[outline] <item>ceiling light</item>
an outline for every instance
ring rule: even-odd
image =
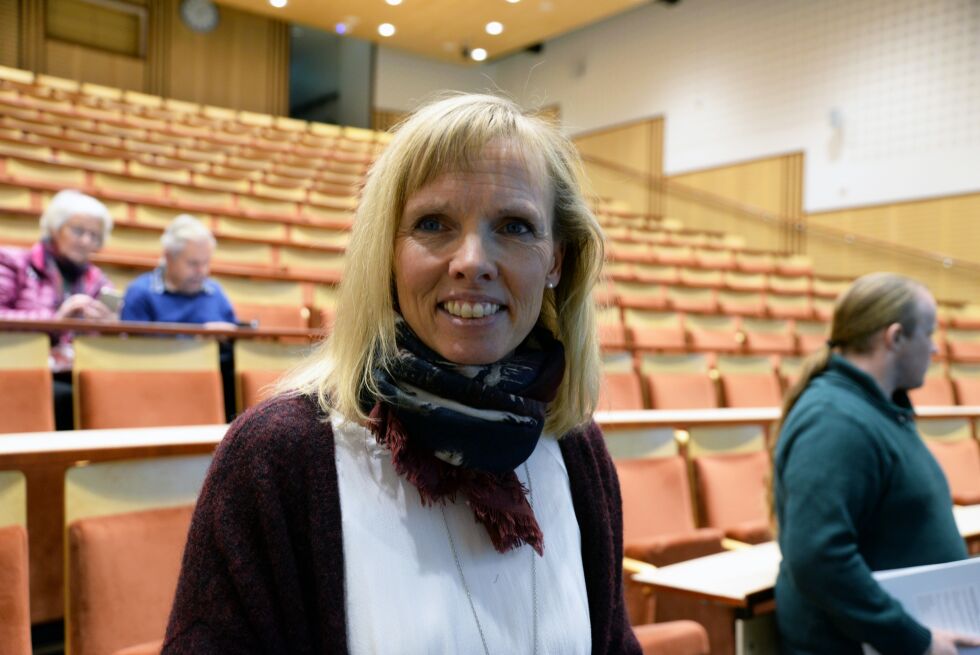
[[[385,37],[389,37],[395,34],[396,30],[395,26],[390,23],[383,23],[378,26],[378,32],[381,36]]]
[[[506,1],[511,4],[515,4],[521,1],[519,0],[508,0]]]
[[[342,35],[346,33],[348,28],[346,24],[342,22],[338,22],[335,26],[335,33]]]
[[[269,0],[269,4],[274,7],[277,8],[281,8],[286,6],[287,4],[287,0]]]
[[[504,28],[502,23],[495,21],[491,21],[486,24],[485,29],[486,32],[491,35],[498,35],[502,33]]]
[[[402,0],[386,0],[387,5],[396,6],[402,4]]]
[[[474,48],[470,54],[471,58],[475,61],[484,61],[487,57],[487,51],[482,48]]]

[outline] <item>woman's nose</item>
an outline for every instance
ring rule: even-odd
[[[455,279],[478,280],[490,280],[495,278],[497,274],[497,268],[492,251],[492,244],[487,243],[484,235],[472,233],[461,236],[450,262],[450,275]]]

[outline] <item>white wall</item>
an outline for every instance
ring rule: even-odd
[[[375,73],[375,107],[384,110],[410,110],[440,91],[449,90],[472,92],[491,92],[496,90],[496,64],[465,66],[445,63],[384,47],[378,45]]]
[[[547,43],[542,55],[520,54],[498,62],[490,69],[499,87],[528,105],[559,103],[568,131],[574,133],[659,114],[666,117],[665,169],[668,174],[797,150],[806,151],[805,208],[810,211],[980,190],[980,0],[684,0],[677,5],[651,4]],[[385,61],[386,75],[379,75],[378,95],[400,101],[440,83],[445,64],[399,66]],[[446,74],[447,83],[460,84],[456,77]]]

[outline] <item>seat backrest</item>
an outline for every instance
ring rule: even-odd
[[[766,481],[771,469],[768,456],[764,450],[745,453],[729,453],[713,455],[703,455],[693,460],[699,503],[705,525],[725,530],[750,521],[765,520],[767,516],[766,497]]]
[[[235,308],[236,316],[243,321],[257,321],[260,328],[295,328],[299,329],[308,327],[310,313],[308,308],[298,305],[276,305],[236,303]]]
[[[926,439],[925,443],[939,464],[946,476],[951,492],[953,501],[958,504],[969,505],[980,504],[980,444],[970,436],[966,438],[945,440]]]
[[[174,596],[193,506],[183,506],[80,519],[68,527],[69,607],[70,644],[73,655],[101,655],[163,637]]]
[[[918,388],[909,391],[910,398],[914,406],[949,406],[955,404],[952,384],[948,378],[943,375],[932,375],[926,377],[922,386]]]
[[[685,460],[679,455],[665,457],[636,459],[620,459],[615,461],[622,495],[624,530],[624,542],[633,542],[655,536],[687,532],[695,530],[692,501]]]
[[[282,375],[282,371],[254,370],[237,373],[238,388],[240,395],[240,401],[239,412],[258,404],[269,397],[271,387]]]
[[[42,369],[13,369],[0,372],[0,433],[47,431],[54,430],[51,372],[46,368]]]
[[[723,374],[719,377],[726,407],[780,407],[782,397],[780,384],[777,375],[773,372],[767,373]]]
[[[639,377],[634,372],[620,372],[606,371],[603,375],[597,409],[606,411],[635,410],[645,409],[642,389]]]
[[[221,380],[219,371],[123,371],[85,370],[77,372],[78,415],[75,424],[82,429],[218,424],[225,421]]]
[[[957,404],[962,405],[980,405],[980,378],[961,378],[953,377],[952,382],[955,392]]]
[[[692,409],[715,408],[719,406],[714,382],[707,373],[687,373],[659,374],[655,373],[646,376],[651,402],[651,409]]]
[[[28,545],[26,528],[19,524],[13,524],[0,527],[0,655],[31,655],[31,637],[30,626]]]

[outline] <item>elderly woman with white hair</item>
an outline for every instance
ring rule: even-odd
[[[74,190],[63,190],[55,195],[40,218],[41,239],[29,249],[0,248],[0,319],[54,320],[73,319],[106,320],[115,318],[115,312],[99,299],[112,285],[102,271],[90,261],[93,254],[102,248],[112,229],[113,221],[105,205],[96,199]],[[72,429],[70,368],[72,364],[71,332],[54,335],[49,364],[54,374],[53,388],[57,429]]]
[[[192,521],[163,653],[515,653],[612,654],[641,652],[627,619],[622,587],[622,520],[619,484],[600,430],[592,419],[601,371],[592,292],[603,262],[602,230],[578,188],[575,148],[557,129],[499,97],[454,96],[424,107],[405,122],[369,174],[354,224],[332,333],[321,348],[283,383],[277,396],[238,418],[217,450]]]

